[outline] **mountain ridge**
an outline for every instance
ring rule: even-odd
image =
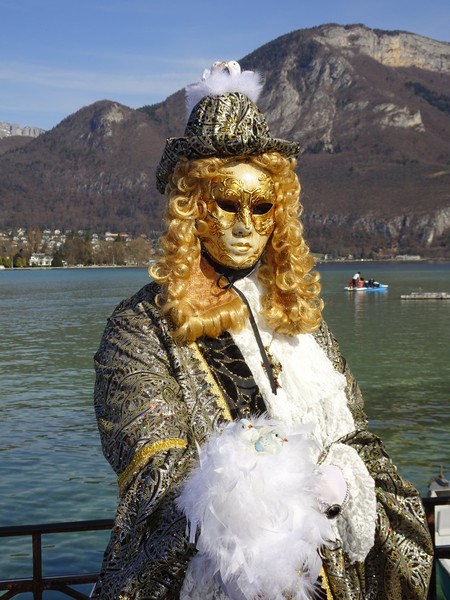
[[[262,73],[264,84],[259,103],[275,136],[299,141],[302,149],[297,168],[302,186],[303,220],[310,248],[333,254],[382,257],[407,252],[435,257],[450,257],[450,96],[450,44],[405,32],[384,32],[359,25],[342,26],[330,24],[288,33],[258,48],[239,61],[244,69],[257,70]],[[160,228],[166,200],[155,190],[154,173],[167,137],[183,135],[185,121],[184,90],[179,90],[160,103],[135,110],[109,100],[99,101],[65,118],[53,129],[26,143],[4,150],[0,139],[0,229],[16,226],[42,226],[83,229],[129,231],[132,235]]]

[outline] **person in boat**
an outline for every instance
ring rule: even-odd
[[[361,274],[360,272],[356,272],[352,278],[352,285],[354,288],[358,287],[359,282],[361,279]]]
[[[418,491],[398,474],[380,439],[368,430],[360,389],[323,318],[319,279],[298,218],[300,186],[295,170],[299,144],[274,137],[256,103],[260,85],[256,72],[237,72],[239,64],[216,63],[200,82],[187,88],[189,115],[184,137],[168,139],[157,172],[157,188],[168,197],[166,232],[161,237],[159,258],[151,270],[153,281],[118,306],[109,319],[96,355],[95,409],[104,454],[118,475],[119,499],[115,522],[92,597],[103,600],[136,599],[228,600],[289,598],[364,599],[426,599],[432,560],[432,546]],[[262,443],[267,436],[277,443],[276,450]],[[298,532],[293,538],[286,529],[286,521]],[[220,460],[220,469],[206,469]],[[215,526],[221,533],[208,538]],[[213,513],[220,504],[220,519]],[[265,579],[266,568],[273,576]]]

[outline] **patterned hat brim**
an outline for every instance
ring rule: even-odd
[[[224,134],[215,136],[213,142],[205,137],[193,136],[168,139],[162,156],[156,172],[156,184],[159,192],[164,194],[166,186],[180,158],[195,159],[215,156],[220,157],[256,155],[268,152],[277,152],[288,158],[294,158],[298,156],[300,149],[300,143],[267,136],[235,135],[231,136]]]

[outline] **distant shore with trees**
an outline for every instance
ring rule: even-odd
[[[0,266],[6,268],[53,267],[88,266],[133,266],[149,264],[154,256],[160,233],[153,231],[135,238],[124,232],[116,233],[112,232],[96,233],[82,230],[74,231],[67,231],[44,229],[34,229],[28,230],[21,228],[0,233]]]

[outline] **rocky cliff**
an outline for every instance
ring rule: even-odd
[[[450,73],[450,45],[424,37],[401,31],[389,31],[371,30],[361,25],[354,25],[346,27],[332,25],[320,27],[320,34],[316,39],[322,39],[324,44],[335,48],[351,57],[356,52],[366,55],[383,65],[390,67],[415,67],[437,73]]]
[[[36,137],[45,132],[45,130],[37,127],[27,126],[22,127],[17,124],[12,124],[5,121],[0,121],[0,139],[7,137],[14,136]]]

